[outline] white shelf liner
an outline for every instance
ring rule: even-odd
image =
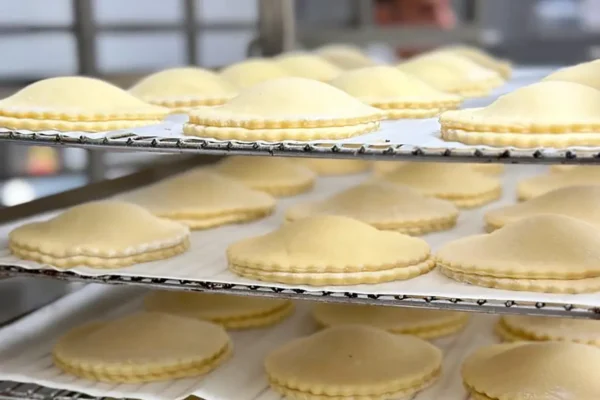
[[[322,286],[290,285],[256,281],[240,277],[229,271],[225,253],[230,244],[241,239],[267,233],[276,229],[281,225],[285,210],[294,204],[311,200],[322,199],[370,178],[367,174],[335,178],[319,178],[314,191],[296,197],[280,199],[275,214],[269,217],[249,224],[231,225],[192,233],[190,251],[170,259],[140,264],[124,268],[107,270],[79,267],[69,270],[84,276],[118,275],[136,277],[161,278],[286,288],[299,288],[315,293],[326,291],[337,293],[352,292],[362,294],[385,295],[436,296],[448,298],[493,300],[500,301],[537,302],[579,305],[585,307],[600,307],[600,293],[578,294],[554,294],[501,290],[470,285],[449,279],[436,270],[414,279],[376,284],[340,286]],[[454,229],[423,236],[435,252],[443,244],[455,239],[484,232],[483,217],[486,211],[504,205],[514,204],[516,198],[515,189],[517,181],[546,171],[546,167],[525,165],[521,166],[507,166],[507,171],[502,178],[504,194],[500,200],[479,209],[461,212],[457,225]],[[11,255],[7,247],[7,233],[16,223],[0,227],[0,265],[11,265],[31,269],[58,269],[33,262],[21,260]],[[47,214],[41,217],[30,218],[26,221],[45,219],[53,214]]]
[[[182,399],[193,394],[205,400],[281,400],[280,396],[269,388],[263,367],[264,358],[273,349],[295,338],[311,334],[318,330],[310,315],[311,302],[296,302],[297,308],[293,316],[279,324],[268,328],[230,332],[234,343],[234,357],[207,376],[145,384],[117,384],[101,383],[75,377],[64,373],[52,364],[51,350],[57,338],[71,328],[89,321],[114,317],[141,309],[141,299],[145,291],[131,288],[91,285],[39,310],[15,323],[0,330],[0,380],[37,384],[52,388],[79,392],[98,397],[133,398],[144,400],[167,400]],[[466,400],[468,396],[463,387],[460,375],[460,366],[465,356],[480,346],[497,342],[491,330],[497,317],[476,314],[463,332],[433,342],[444,351],[443,373],[437,383],[412,398],[412,400]]]

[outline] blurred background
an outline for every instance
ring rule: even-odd
[[[0,65],[0,96],[4,97],[38,79],[51,76],[81,74],[102,77],[125,88],[148,73],[174,66],[193,64],[211,68],[217,68],[242,60],[250,55],[271,55],[296,48],[312,48],[329,43],[348,43],[363,46],[373,58],[389,62],[441,45],[461,42],[478,45],[497,55],[511,59],[518,65],[560,66],[600,57],[600,0],[274,0],[0,0],[0,52],[4,57]],[[82,185],[91,180],[120,176],[139,168],[160,156],[146,154],[87,152],[83,150],[24,146],[3,143],[0,147],[0,206],[10,206]]]

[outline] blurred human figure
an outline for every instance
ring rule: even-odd
[[[456,24],[456,16],[451,4],[451,0],[375,0],[376,5],[375,10],[375,20],[377,24],[384,25],[430,26],[444,29],[452,29]],[[399,49],[398,53],[402,57],[407,57],[419,51],[416,49]]]

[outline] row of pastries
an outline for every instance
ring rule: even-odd
[[[600,172],[597,167],[583,167],[554,171],[519,182],[519,199],[527,201],[487,211],[482,225],[489,233],[453,239],[433,253],[428,243],[416,236],[454,228],[461,210],[482,206],[499,198],[502,190],[501,180],[482,167],[467,164],[419,163],[401,163],[385,173],[374,174],[363,182],[323,199],[299,202],[287,208],[278,227],[267,233],[235,241],[226,248],[228,267],[234,274],[261,281],[315,286],[368,284],[411,279],[436,269],[450,278],[476,285],[516,290],[568,293],[594,292],[600,289],[598,278],[600,272],[591,253],[600,250],[600,236],[597,231],[595,206],[599,199]],[[297,195],[313,189],[316,173],[308,167],[316,161],[266,157],[229,157],[211,166],[197,168],[149,186],[119,195],[112,199],[75,206],[46,221],[27,223],[13,230],[9,236],[9,248],[14,256],[59,268],[86,267],[108,269],[174,257],[187,251],[190,245],[190,229],[207,229],[227,224],[253,221],[271,215],[277,206],[276,197]]]
[[[251,59],[229,66],[218,72],[196,67],[173,68],[147,76],[126,91],[99,80],[81,77],[59,77],[39,81],[0,101],[0,127],[14,129],[99,132],[156,124],[170,113],[190,112],[190,123],[185,130],[186,134],[221,138],[230,137],[253,140],[278,137],[305,141],[308,135],[314,138],[332,138],[353,136],[377,129],[379,121],[385,118],[421,118],[437,116],[441,111],[457,108],[461,103],[463,91],[433,81],[441,75],[438,70],[427,79],[419,75],[425,70],[422,65],[435,65],[449,81],[463,81],[462,86],[474,79],[482,92],[502,83],[504,78],[491,67],[495,60],[475,48],[451,47],[437,50],[394,66],[377,65],[358,49],[345,46],[329,46],[314,52],[292,52],[268,59]],[[495,77],[490,84],[477,81],[478,74],[470,71],[486,71]],[[485,68],[481,60],[462,53],[466,50],[488,58]],[[337,66],[333,63],[344,64],[343,58],[354,59],[354,68]],[[359,69],[356,60],[361,58],[365,61]]]
[[[532,399],[549,399],[550,394],[557,392],[564,398],[592,399],[599,394],[593,375],[600,356],[600,325],[599,321],[523,316],[503,316],[494,323],[495,334],[503,343],[479,347],[466,356],[461,365],[443,362],[446,355],[436,344],[438,338],[457,334],[469,324],[469,315],[460,312],[348,304],[317,303],[311,309],[312,321],[305,321],[301,336],[286,343],[271,346],[264,356],[263,369],[271,389],[289,399],[389,399],[413,395],[434,384],[442,376],[460,368],[464,387],[475,399],[521,400],[524,392]],[[136,384],[185,378],[200,378],[224,364],[241,349],[235,348],[228,330],[269,329],[293,315],[296,306],[291,300],[233,296],[220,294],[157,291],[146,294],[141,311],[115,318],[98,320],[75,327],[58,337],[52,351],[54,365],[66,373],[93,381]]]

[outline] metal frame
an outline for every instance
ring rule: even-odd
[[[13,131],[0,131],[0,141],[4,140],[33,145],[64,146],[81,148],[117,151],[141,151],[159,153],[180,153],[206,155],[231,155],[282,156],[324,158],[358,158],[374,160],[392,160],[493,163],[536,164],[600,164],[600,148],[566,150],[495,148],[488,147],[448,148],[434,148],[409,145],[380,143],[366,144],[348,144],[328,142],[321,143],[285,142],[251,142],[227,141],[190,137],[172,138],[126,135],[118,137],[91,138],[86,136],[76,137],[59,134],[24,133]]]

